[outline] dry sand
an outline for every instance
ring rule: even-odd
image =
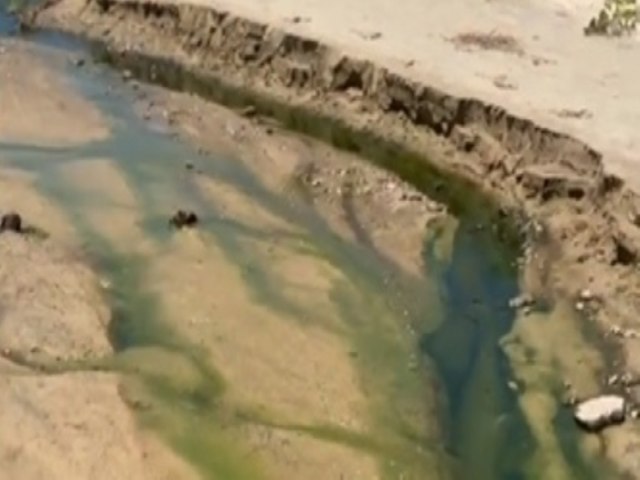
[[[585,37],[581,30],[601,6],[601,2],[590,0],[524,1],[505,0],[477,2],[463,0],[403,0],[401,4],[392,0],[195,0],[189,3],[211,5],[251,19],[320,40],[356,57],[372,60],[406,76],[454,95],[473,97],[502,106],[514,114],[531,119],[547,127],[570,134],[603,152],[606,166],[640,190],[637,155],[640,145],[640,98],[637,94],[640,66],[637,61],[640,45],[637,38],[612,39]],[[451,41],[457,34],[475,33],[513,36],[522,51],[518,53],[460,47]],[[510,84],[514,88],[499,88]]]

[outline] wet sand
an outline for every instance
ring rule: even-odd
[[[1,85],[20,90],[20,103],[7,102],[2,119],[19,118],[18,127],[0,127],[0,135],[10,157],[22,145],[32,162],[9,161],[1,171],[6,203],[50,236],[45,240],[2,233],[4,287],[0,345],[4,353],[1,429],[1,466],[15,478],[85,478],[264,478],[379,478],[388,467],[415,479],[438,462],[441,453],[416,450],[396,431],[395,419],[387,419],[388,376],[397,372],[379,368],[377,380],[362,373],[359,358],[367,362],[369,344],[344,319],[333,298],[341,290],[367,312],[373,292],[349,285],[356,277],[342,271],[336,257],[317,250],[307,228],[292,222],[295,218],[195,169],[207,168],[207,156],[191,171],[176,157],[173,168],[150,177],[142,190],[138,178],[123,174],[121,160],[90,153],[119,128],[70,89],[55,90],[67,108],[55,108],[51,117],[38,107],[52,98],[37,84],[14,85],[23,68],[35,66],[40,77],[61,86],[67,58],[49,50],[44,63],[37,48],[2,39],[2,60],[21,59]],[[264,129],[220,108],[210,122],[244,122],[245,135],[254,138],[225,162],[244,162],[264,174],[265,184],[281,193],[277,177],[289,184],[296,178],[301,157],[314,158],[323,148],[286,135],[260,139]],[[374,301],[377,314],[370,333],[384,337],[391,369],[400,362],[408,372],[398,380],[411,402],[410,416],[399,421],[427,420],[428,384],[405,366],[414,342],[404,332],[396,311]],[[431,202],[407,238],[406,258],[387,246],[389,269],[415,277],[426,220],[447,215],[444,209]],[[416,193],[400,180],[352,158],[344,163],[331,151],[334,163],[348,165],[360,178],[376,187],[369,195],[383,194],[378,178],[394,183],[397,202],[412,208],[419,202],[400,199]],[[172,233],[167,226],[168,216],[178,207],[221,212],[220,218],[201,218],[213,227]],[[338,243],[354,238],[351,232],[333,233],[331,225],[349,225],[328,207],[312,229]],[[291,148],[290,157],[274,156],[281,164],[266,170],[252,161],[262,156],[264,146],[274,152]],[[36,162],[53,146],[53,159],[75,151],[69,160],[40,167]],[[244,237],[233,238],[215,229],[215,222],[233,222]],[[102,279],[86,266],[117,259],[121,264],[102,272]],[[365,204],[355,209],[366,233],[373,219]],[[218,152],[231,143],[221,135],[204,134]],[[276,286],[275,299],[255,297],[269,282]],[[185,176],[192,191],[170,187],[174,177]],[[396,205],[374,218],[387,218],[387,228],[393,228]],[[251,272],[263,264],[270,265],[265,280]],[[437,439],[437,426],[415,432]],[[327,190],[320,201],[330,203],[340,200]],[[140,325],[120,331],[121,324],[133,320]],[[229,261],[230,250],[246,260]]]

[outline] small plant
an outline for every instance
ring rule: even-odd
[[[605,0],[605,4],[603,8],[596,17],[592,18],[587,26],[584,30],[585,35],[594,35],[619,36],[633,33],[636,29],[639,15],[638,14],[637,0]]]

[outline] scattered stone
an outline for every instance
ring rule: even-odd
[[[609,328],[609,334],[616,336],[623,336],[623,329],[619,326],[615,325]]]
[[[582,312],[585,310],[586,306],[584,302],[580,301],[579,301],[575,303],[575,308],[578,312]]]
[[[74,66],[77,67],[82,67],[84,66],[86,62],[84,58],[77,58],[74,62]]]
[[[507,75],[499,75],[493,79],[493,85],[497,88],[505,90],[516,90],[518,85],[508,79]]]
[[[521,309],[525,307],[532,307],[535,302],[534,298],[529,294],[524,293],[514,298],[509,301],[509,307],[513,309]]]
[[[632,339],[639,338],[640,334],[637,330],[629,329],[625,329],[619,326],[615,325],[610,327],[607,334],[622,338],[628,339]]]
[[[188,170],[193,170],[194,168],[194,164],[191,162],[186,162],[185,165],[185,169]]]
[[[595,397],[579,403],[575,408],[574,413],[574,420],[584,429],[591,432],[597,432],[609,426],[624,422],[625,418],[625,409],[626,403],[623,397],[616,395],[604,395]]]
[[[620,377],[620,384],[625,385],[623,386],[627,387],[631,386],[637,383],[637,381],[629,372],[622,374]]]
[[[585,109],[571,110],[573,109],[562,109],[553,112],[557,115],[562,118],[570,118],[574,119],[591,118],[593,115],[589,110]]]
[[[639,411],[636,409],[632,409],[629,414],[630,418],[634,419],[638,419],[640,416],[640,411]]]
[[[133,73],[129,70],[127,69],[122,72],[122,78],[125,80],[129,80],[133,77]]]
[[[620,376],[616,374],[613,374],[608,378],[607,383],[609,386],[613,386],[620,382]]]
[[[539,56],[533,56],[532,58],[532,62],[534,66],[547,65],[555,65],[557,62],[554,60],[547,58]]]
[[[8,231],[12,231],[18,233],[22,233],[22,219],[20,215],[16,213],[13,212],[2,215],[0,223],[0,232]]]
[[[509,389],[515,392],[519,392],[517,391],[519,390],[517,382],[516,382],[512,380],[510,381],[509,381],[507,385],[508,385]]]
[[[382,38],[382,33],[377,31],[373,32],[366,32],[355,30],[351,30],[360,37],[365,40],[371,41],[376,40]]]
[[[419,202],[424,200],[424,196],[420,193],[419,192],[415,192],[413,193],[409,193],[407,196],[407,200],[411,202]]]
[[[198,223],[199,219],[197,215],[193,212],[189,211],[178,210],[169,221],[170,225],[178,229],[181,229],[187,227],[194,227]]]
[[[258,112],[255,106],[251,105],[249,105],[239,110],[238,113],[242,116],[248,118],[252,118],[256,116]]]
[[[595,298],[593,292],[589,289],[582,289],[584,290],[580,291],[579,296],[580,300],[587,302],[592,300]]]

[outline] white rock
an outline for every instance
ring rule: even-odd
[[[592,291],[589,289],[583,289],[579,294],[580,299],[584,301],[589,301],[594,299],[594,295]]]
[[[616,336],[620,336],[623,335],[623,330],[620,326],[614,325],[609,329],[609,333]]]
[[[604,395],[595,397],[579,403],[574,410],[574,418],[578,424],[587,430],[592,431],[598,431],[608,426],[623,422],[625,418],[625,399],[617,395]]]
[[[511,299],[508,304],[510,308],[516,309],[520,309],[525,307],[532,306],[535,302],[534,298],[529,294],[524,293],[520,295]]]

